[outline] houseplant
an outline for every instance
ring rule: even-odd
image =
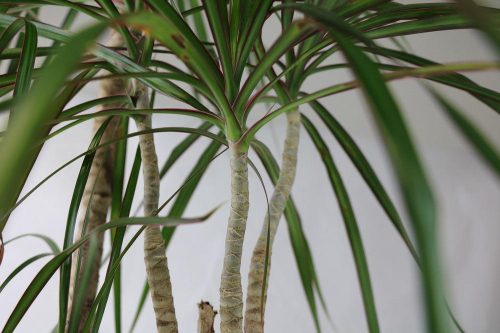
[[[402,4],[390,1],[293,1],[273,2],[215,1],[189,2],[156,1],[114,3],[110,0],[93,3],[58,1],[6,2],[0,17],[2,54],[13,59],[3,79],[3,109],[10,110],[10,119],[0,147],[0,180],[2,231],[13,209],[23,209],[20,193],[44,142],[84,121],[95,119],[96,129],[88,150],[78,157],[84,157],[69,209],[62,247],[37,275],[13,310],[3,330],[12,332],[51,276],[60,271],[59,331],[97,331],[114,285],[115,299],[119,299],[119,263],[140,232],[128,244],[122,244],[127,225],[143,224],[147,273],[159,332],[176,332],[177,324],[165,249],[176,225],[207,220],[210,214],[197,218],[181,218],[201,176],[224,145],[230,158],[231,202],[220,291],[221,332],[262,332],[273,241],[282,213],[286,215],[294,251],[308,303],[319,331],[317,299],[321,294],[312,259],[295,206],[288,198],[294,182],[300,127],[304,127],[320,153],[342,212],[357,270],[369,332],[379,332],[379,323],[362,241],[344,183],[319,131],[301,108],[308,103],[347,152],[421,268],[422,289],[428,331],[447,332],[451,326],[443,288],[436,230],[436,206],[427,177],[405,122],[386,82],[407,77],[419,77],[463,90],[498,112],[499,93],[475,83],[457,72],[498,69],[497,62],[438,63],[419,57],[401,47],[380,47],[378,39],[451,29],[479,28],[496,49],[499,45],[497,10],[461,0],[456,3]],[[416,239],[414,247],[394,204],[356,143],[319,99],[353,89],[362,89],[388,153]],[[254,248],[248,286],[241,284],[241,258],[249,205],[248,166],[262,173],[247,156],[252,148],[275,183],[259,240]],[[180,191],[169,215],[161,214],[164,205],[159,206],[159,179],[200,136],[214,140],[194,166],[192,176]],[[497,175],[500,168],[498,153],[455,106],[429,86],[429,91]],[[287,117],[287,132],[280,169],[266,145],[256,139],[257,132],[278,116]],[[352,81],[328,86],[312,94],[302,91],[304,80],[319,72],[332,71],[348,67],[355,77]],[[153,134],[163,132],[188,133],[162,169],[158,164]],[[201,119],[200,127],[152,127],[151,114],[173,114]],[[61,29],[37,20],[37,9],[49,4],[70,8]],[[144,176],[144,218],[129,216],[141,164]],[[101,96],[70,108],[66,106],[90,81],[101,81]],[[97,289],[98,269],[101,259],[103,232],[110,230],[112,247],[101,288]],[[125,138],[139,136],[140,146],[130,175],[124,175]],[[264,23],[277,17],[282,29],[270,47],[262,43]],[[76,33],[68,32],[76,15],[92,17],[93,25]],[[158,93],[185,104],[181,109],[152,103]],[[201,304],[200,328],[211,331],[212,310]],[[262,101],[280,106],[254,121],[255,106]],[[108,27],[115,32],[107,47],[95,42]],[[50,47],[37,47],[38,35],[54,40]],[[135,121],[138,132],[128,133],[128,119]],[[342,54],[346,61],[331,64],[332,55]],[[8,48],[12,39],[18,35],[18,47]],[[176,60],[164,60],[162,54],[174,55]],[[100,111],[83,112],[99,105]],[[54,131],[55,124],[66,124]]]

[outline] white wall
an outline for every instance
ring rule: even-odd
[[[404,111],[439,201],[439,229],[449,297],[453,310],[467,332],[489,333],[497,331],[500,324],[496,309],[500,306],[500,291],[496,283],[500,278],[500,265],[497,256],[500,252],[500,189],[498,178],[488,169],[426,94],[417,81],[408,79],[390,84]],[[312,143],[303,130],[297,179],[293,194],[298,204],[317,267],[320,281],[332,320],[338,332],[367,332],[356,275],[345,230],[324,169]],[[362,179],[326,129],[319,126],[330,146],[349,190],[365,245],[382,332],[424,332],[417,269],[398,236]],[[180,332],[195,332],[197,304],[201,299],[218,304],[218,291],[228,206],[227,202],[207,223],[178,228],[168,252]],[[301,286],[284,221],[275,243],[266,320],[266,332],[313,332],[314,328]],[[80,161],[67,168],[41,188],[15,211],[3,234],[5,240],[30,232],[43,233],[62,243],[65,220]],[[356,91],[323,100],[328,107],[349,130],[369,159],[401,210],[402,206],[385,153],[361,95]],[[466,31],[443,32],[407,38],[418,54],[441,62],[495,59],[479,34]],[[91,123],[77,127],[46,144],[26,186],[29,190],[50,172],[85,149],[89,142]],[[185,216],[198,215],[229,199],[228,166],[227,156],[221,156],[208,171]],[[123,262],[123,325],[128,330],[145,277],[142,256],[142,242],[137,242]],[[58,278],[57,273],[37,299],[18,328],[18,332],[49,332],[57,321]],[[468,95],[455,90],[442,88],[441,90],[466,112],[500,149],[500,118]],[[242,270],[245,286],[250,254],[262,223],[265,211],[265,199],[256,175],[251,172],[251,205]],[[4,324],[23,291],[46,260],[42,260],[22,272],[0,295],[0,327]],[[24,259],[47,250],[41,241],[26,238],[7,246],[0,272],[0,282]],[[177,189],[204,146],[200,145],[190,151],[162,182],[162,200]],[[285,122],[278,118],[258,135],[279,155]],[[318,76],[308,80],[306,90],[311,91],[349,79],[348,72]],[[159,161],[164,161],[172,147],[181,139],[181,135],[157,134]],[[155,126],[193,126],[197,121],[171,116],[159,116],[154,119]],[[154,317],[149,300],[135,332],[154,332]],[[494,89],[500,86],[498,72],[469,74],[480,83]],[[109,303],[101,332],[113,332],[112,303]],[[78,97],[76,103],[95,97],[95,86]],[[334,331],[323,314],[321,319],[325,333]],[[276,31],[271,24],[267,29],[271,41]],[[158,106],[165,106],[166,100],[160,100]],[[273,191],[266,178],[267,191]],[[130,139],[131,147],[137,140]]]

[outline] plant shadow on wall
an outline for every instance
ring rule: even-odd
[[[437,231],[437,204],[407,124],[387,82],[417,77],[450,120],[496,176],[500,176],[500,157],[495,148],[455,104],[442,96],[436,89],[440,84],[462,90],[497,113],[500,109],[500,94],[469,79],[463,71],[498,71],[500,63],[472,61],[444,64],[418,56],[405,47],[404,36],[456,29],[477,29],[500,57],[499,9],[479,6],[470,0],[428,3],[369,0],[355,1],[332,0],[312,1],[171,0],[123,1],[99,0],[94,1],[7,1],[0,3],[0,60],[5,64],[0,79],[1,109],[9,115],[7,127],[0,137],[0,232],[4,229],[13,210],[23,210],[23,201],[71,163],[81,163],[65,222],[53,221],[65,231],[63,240],[53,240],[37,233],[13,237],[3,232],[2,255],[9,256],[9,243],[24,237],[39,237],[47,243],[51,252],[34,255],[14,269],[0,286],[0,293],[19,272],[40,259],[47,260],[15,305],[3,305],[11,311],[2,332],[14,332],[30,307],[54,275],[59,275],[59,299],[56,332],[98,332],[108,303],[113,299],[115,332],[122,332],[122,259],[143,232],[146,281],[130,331],[134,329],[148,295],[152,300],[157,332],[178,332],[178,327],[166,248],[177,226],[209,220],[213,211],[199,217],[184,217],[184,213],[207,168],[222,154],[229,156],[230,208],[219,291],[218,310],[205,301],[199,304],[198,332],[214,332],[214,316],[220,315],[220,332],[263,332],[272,256],[273,244],[281,218],[284,214],[304,293],[317,332],[333,329],[320,326],[319,313],[329,313],[318,281],[315,262],[303,231],[312,225],[299,217],[300,202],[295,203],[290,194],[294,184],[300,135],[309,135],[323,163],[341,213],[355,265],[365,313],[355,314],[365,320],[368,332],[381,332],[364,246],[346,187],[325,138],[317,128],[325,125],[359,172],[420,269],[422,304],[427,332],[462,331],[459,318],[455,318],[444,290]],[[381,138],[404,204],[411,232],[406,230],[398,210],[356,141],[337,119],[332,105],[323,105],[322,98],[356,89],[362,91]],[[21,196],[25,183],[45,143],[91,119],[95,124],[89,148],[60,167]],[[273,184],[259,237],[253,248],[247,286],[242,285],[241,260],[249,208],[249,168],[262,180],[266,173]],[[159,200],[160,181],[183,155],[189,154],[203,136],[211,142],[197,157],[186,180],[165,203]],[[274,156],[266,145],[257,139],[258,132],[277,117],[287,117],[286,135],[281,156]],[[306,94],[304,81],[321,73],[333,73],[349,68],[354,80],[336,84],[325,81],[322,89]],[[186,135],[162,165],[158,162],[155,141],[163,139],[162,133],[181,133]],[[199,118],[198,127],[153,127],[152,116],[173,115]],[[40,11],[49,5],[64,7],[65,15],[60,27],[43,21]],[[70,107],[76,95],[96,80],[100,86],[98,97]],[[137,217],[130,211],[141,172],[144,185],[142,203],[145,217]],[[263,25],[274,19],[281,23],[273,42],[267,47],[263,41]],[[183,107],[173,108],[154,101],[160,94]],[[72,28],[79,16],[92,23],[84,30]],[[110,256],[103,256],[103,239],[107,233],[111,240]],[[123,241],[131,225],[141,226],[128,242]],[[255,112],[259,104],[276,106],[264,114]],[[126,154],[136,156],[128,173],[125,168]],[[107,29],[112,31],[110,39],[100,45],[99,38]],[[138,137],[138,148],[126,143],[131,137]],[[259,161],[250,160],[247,153],[254,151]],[[48,46],[40,46],[41,37],[51,42]],[[133,122],[138,131],[129,132],[129,122]],[[309,119],[314,112],[321,124]],[[99,277],[100,263],[107,267]]]

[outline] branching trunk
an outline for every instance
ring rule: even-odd
[[[214,320],[217,313],[213,308],[211,304],[208,302],[201,301],[198,305],[199,312],[198,325],[198,333],[214,333]]]
[[[264,312],[267,295],[267,283],[264,287],[264,280],[267,243],[269,243],[268,256],[270,262],[272,247],[278,226],[292,188],[294,182],[296,170],[298,145],[300,137],[300,114],[298,110],[288,114],[288,122],[282,158],[282,164],[279,177],[269,204],[269,211],[266,215],[262,230],[254,249],[252,257],[248,281],[245,317],[245,333],[259,333],[263,332],[264,322]],[[264,289],[264,298],[262,298],[263,287]],[[266,273],[269,277],[269,268]]]
[[[169,272],[166,254],[166,247],[159,226],[150,226],[145,227],[144,242],[144,256],[149,286],[156,318],[156,324],[158,333],[177,333],[178,331]],[[153,133],[139,135],[139,141],[142,160],[144,184],[144,212],[145,216],[151,216],[156,215],[158,207],[159,195],[159,185],[160,181],[157,156],[156,153]],[[138,131],[145,131],[151,129],[151,116],[137,116],[136,121]],[[143,87],[139,87],[138,108],[148,108],[148,102],[147,93]]]
[[[82,216],[79,221],[76,234],[78,238],[106,222],[107,215],[111,202],[111,196],[116,145],[107,145],[97,150],[93,161],[83,197],[81,210]],[[85,297],[85,301],[82,309],[80,326],[78,332],[82,330],[95,297],[99,278],[99,269],[102,257],[103,239],[103,234],[99,234],[98,239],[97,250],[94,262],[87,268],[89,242],[85,243],[74,256],[72,263],[71,278],[69,293],[68,319],[70,314],[75,292],[75,282],[80,281],[85,271],[91,270],[90,281]],[[106,97],[125,94],[125,82],[121,79],[107,79],[101,81],[99,97]],[[111,141],[118,135],[119,117],[112,117],[102,137],[101,142]],[[108,118],[102,117],[95,118],[93,132],[95,133]],[[103,104],[101,110],[124,107],[122,103]],[[118,38],[112,38],[109,46],[120,46],[122,41]],[[79,255],[81,255],[80,266],[77,270]]]
[[[243,298],[240,268],[243,243],[249,206],[248,172],[247,161],[247,152],[240,152],[240,146],[230,143],[231,188],[231,209],[228,224],[225,245],[225,254],[221,279],[220,292],[221,333],[235,333],[242,332],[243,310]]]

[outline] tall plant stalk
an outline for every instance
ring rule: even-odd
[[[272,252],[272,248],[279,223],[294,183],[296,171],[298,146],[300,139],[300,113],[297,109],[289,113],[282,157],[281,171],[272,196],[269,203],[269,210],[266,215],[261,232],[253,251],[248,279],[244,326],[247,333],[258,333],[263,332],[265,304],[267,297],[267,283],[270,271],[268,268],[266,277],[266,256],[270,260]],[[263,284],[266,279],[266,285]]]
[[[241,280],[241,258],[249,206],[248,170],[247,151],[242,149],[238,144],[230,143],[231,192],[231,206],[225,243],[225,250],[220,289],[220,304],[221,326],[221,333],[235,333],[242,332],[243,316],[243,296]]]
[[[172,292],[172,288],[166,253],[166,247],[161,232],[160,227],[156,225],[149,225],[145,227],[144,238],[144,257],[149,287],[156,318],[157,333],[177,333],[178,329]],[[159,204],[159,188],[160,180],[158,162],[155,146],[154,133],[146,133],[139,136],[139,142],[142,160],[144,184],[144,216],[156,216]],[[137,84],[137,108],[147,108],[149,105],[149,100],[146,89],[142,84]],[[152,129],[152,122],[150,114],[145,116],[136,116],[135,120],[138,131],[147,131]]]
[[[81,211],[82,215],[78,223],[78,230],[77,237],[82,237],[99,226],[106,222],[107,215],[111,204],[112,187],[116,146],[112,144],[104,146],[96,151],[82,201]],[[103,234],[98,234],[96,253],[92,263],[88,266],[89,242],[84,243],[77,254],[75,253],[72,263],[68,308],[71,309],[76,290],[76,285],[86,271],[91,270],[88,288],[85,294],[85,299],[81,313],[81,320],[78,331],[82,330],[95,297],[99,279],[99,271],[103,249]],[[99,97],[107,97],[126,94],[126,84],[123,79],[103,79],[100,84]],[[108,142],[116,138],[119,124],[119,117],[113,116],[110,121],[101,139],[102,142]],[[114,33],[111,37],[108,46],[115,47],[122,45],[122,41],[118,33]],[[93,132],[97,131],[107,119],[106,117],[98,117],[94,119]],[[111,103],[100,106],[100,110],[124,107],[124,103]]]

